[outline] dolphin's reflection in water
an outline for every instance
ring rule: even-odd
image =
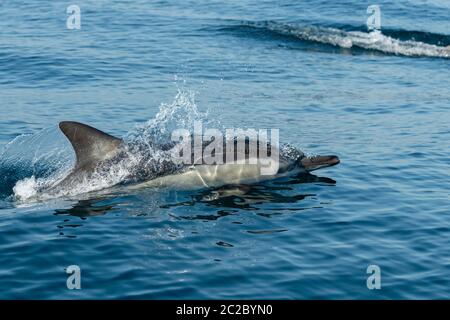
[[[104,215],[109,211],[113,209],[115,205],[96,205],[109,198],[105,197],[100,197],[102,198],[97,198],[82,200],[78,201],[74,206],[68,209],[56,209],[54,215],[69,215],[79,217],[84,220],[86,217]]]
[[[84,200],[79,201],[69,209],[56,209],[54,213],[55,216],[72,216],[80,218],[81,220],[85,220],[89,217],[105,215],[108,212],[114,209],[114,205],[101,205],[102,202],[108,199],[108,197],[104,197]],[[64,219],[62,222],[57,224],[57,228],[60,236],[68,238],[76,238],[77,236],[73,234],[74,227],[75,229],[84,225],[80,223],[74,223],[69,219]]]
[[[296,203],[303,200],[308,197],[313,197],[317,195],[311,193],[293,194],[288,194],[295,190],[292,185],[310,183],[317,183],[329,185],[335,185],[336,181],[326,177],[321,177],[308,173],[301,173],[286,180],[276,180],[266,184],[242,185],[232,185],[219,188],[202,191],[192,196],[191,200],[159,206],[162,208],[170,208],[182,206],[194,206],[198,204],[220,208],[215,214],[205,214],[182,216],[171,216],[178,219],[195,220],[216,220],[222,217],[235,214],[240,210],[247,210],[257,212],[258,215],[269,217],[275,215],[281,214],[280,211],[298,211],[308,209],[303,207],[293,206],[273,209],[274,212],[266,212],[271,210],[266,208],[263,212],[258,212],[263,204],[283,204]]]

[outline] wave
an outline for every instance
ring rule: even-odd
[[[287,37],[307,42],[329,45],[345,49],[358,48],[365,50],[377,51],[387,54],[415,57],[427,57],[450,58],[450,36],[417,31],[393,30],[374,31],[370,32],[363,31],[363,28],[347,27],[347,28],[312,26],[303,26],[272,21],[253,22],[249,21],[242,21],[236,26],[222,28],[222,30],[235,30],[246,31],[251,30],[262,31],[268,34]]]

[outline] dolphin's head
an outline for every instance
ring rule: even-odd
[[[323,168],[332,166],[336,165],[340,163],[340,161],[338,157],[334,155],[330,155],[324,156],[317,155],[315,156],[309,157],[305,156],[299,160],[301,166],[308,172]]]

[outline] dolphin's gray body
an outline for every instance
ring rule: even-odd
[[[285,158],[280,154],[278,170],[275,175],[261,175],[260,164],[244,164],[228,163],[208,165],[203,164],[195,165],[176,166],[167,162],[161,163],[156,171],[142,166],[138,168],[129,180],[133,182],[133,188],[156,186],[170,186],[190,188],[203,187],[216,187],[233,184],[251,183],[271,179],[297,171],[310,171],[339,164],[338,156],[321,156],[307,157],[300,151],[295,150],[295,157]],[[100,168],[107,168],[129,157],[127,150],[127,144],[121,139],[114,137],[87,125],[75,122],[60,122],[59,127],[72,145],[76,156],[76,163],[74,168],[68,176],[51,188],[52,193],[62,188],[70,188],[72,185],[86,181]]]

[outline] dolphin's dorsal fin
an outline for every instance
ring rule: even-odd
[[[86,169],[94,167],[100,162],[111,158],[117,154],[119,149],[123,142],[121,139],[114,137],[87,125],[81,123],[65,121],[58,124],[61,130],[71,143],[76,155],[76,162],[75,169]]]

